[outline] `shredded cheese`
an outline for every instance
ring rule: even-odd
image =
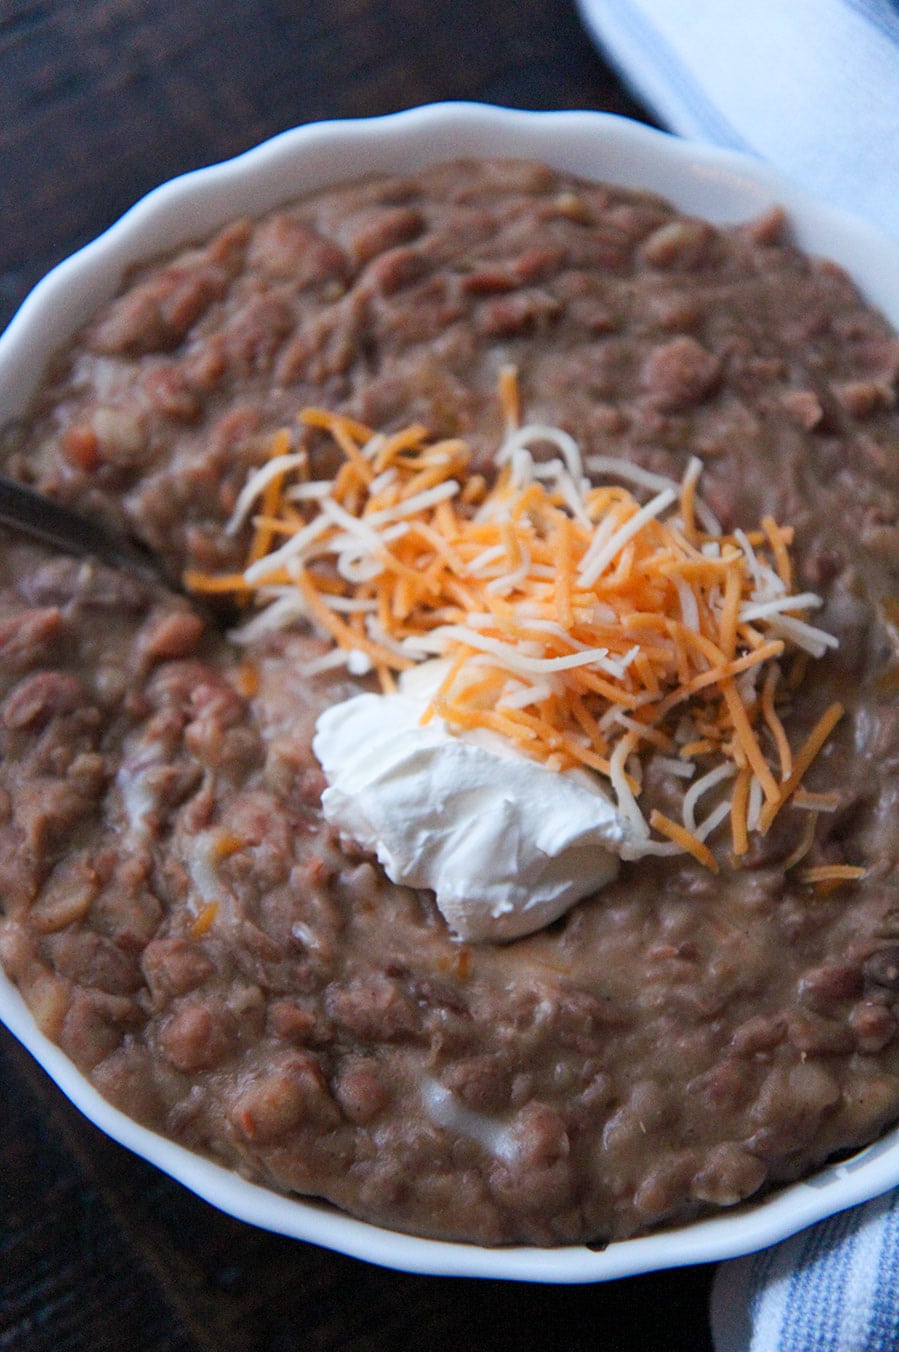
[[[801,881],[813,885],[844,881],[858,881],[866,875],[866,869],[860,866],[834,864],[806,868],[798,871],[798,876]]]
[[[195,937],[200,938],[210,930],[216,919],[219,910],[218,903],[213,901],[204,903],[191,924],[191,934]]]
[[[245,568],[223,576],[186,572],[187,587],[263,606],[233,636],[246,644],[268,630],[304,621],[334,645],[309,670],[377,671],[383,690],[391,690],[395,674],[433,655],[449,659],[449,669],[424,718],[438,714],[454,729],[488,728],[510,739],[522,753],[563,771],[579,766],[603,776],[646,853],[688,853],[712,870],[719,866],[705,839],[728,819],[734,857],[748,853],[750,834],[767,831],[784,805],[824,809],[828,795],[805,793],[803,779],[843,711],[837,704],[828,709],[798,752],[791,749],[782,714],[797,698],[796,660],[824,654],[837,641],[805,618],[822,600],[812,592],[793,593],[792,529],[766,516],[757,529],[725,534],[699,492],[703,463],[692,456],[680,483],[611,456],[585,456],[570,431],[521,419],[521,401],[514,367],[499,374],[504,427],[494,483],[468,473],[470,451],[459,438],[435,440],[418,424],[388,435],[325,409],[302,409],[300,438],[286,428],[274,436],[269,460],[247,478],[226,531],[253,526]],[[685,781],[680,822],[655,810],[647,820],[640,805],[644,756],[650,747],[672,779]],[[313,477],[317,439],[325,438],[344,458],[333,479]],[[698,799],[714,789],[716,801],[702,823],[696,821]],[[863,874],[847,864],[826,879],[851,879]],[[803,881],[826,881],[820,870],[802,870]],[[796,860],[809,848],[807,825]],[[591,483],[589,473],[615,482]]]

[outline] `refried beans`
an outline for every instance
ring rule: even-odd
[[[899,901],[894,854],[899,743],[896,572],[899,537],[899,341],[837,266],[799,253],[779,212],[727,229],[681,215],[655,196],[584,182],[527,162],[457,162],[322,192],[139,270],[57,360],[3,468],[99,518],[125,525],[174,567],[216,572],[243,567],[248,535],[223,532],[247,476],[303,405],[323,405],[385,431],[419,421],[436,435],[465,437],[488,481],[500,431],[498,372],[514,364],[529,418],[570,431],[583,447],[679,480],[691,455],[703,460],[703,496],[729,531],[772,515],[794,526],[797,585],[824,598],[815,619],[840,645],[809,666],[788,716],[794,746],[835,699],[846,712],[806,775],[807,792],[827,791],[802,867],[863,863],[864,878],[816,888],[793,865],[810,813],[790,804],[738,860],[714,839],[718,874],[688,857],[643,859],[548,928],[507,944],[459,943],[426,892],[392,885],[375,861],[325,823],[312,735],[322,709],[374,684],[345,672],[302,675],[328,641],[301,624],[238,647],[190,601],[99,567],[4,538],[0,563],[0,959],[44,1030],[110,1101],[141,1122],[271,1188],[327,1199],[361,1218],[420,1234],[488,1244],[605,1242],[733,1205],[874,1138],[899,1116]],[[645,774],[653,801],[665,807],[677,785],[650,755]]]

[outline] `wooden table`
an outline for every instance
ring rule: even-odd
[[[0,5],[0,326],[6,323],[29,289],[49,267],[111,223],[141,194],[174,174],[225,158],[290,125],[327,117],[372,115],[435,100],[470,99],[536,109],[593,107],[649,120],[593,49],[567,0],[176,0],[8,0]],[[130,1352],[271,1352],[374,1349],[526,1349],[604,1352],[710,1348],[706,1310],[712,1268],[694,1268],[588,1287],[525,1285],[397,1274],[249,1228],[216,1212],[87,1125],[5,1032],[0,1033],[0,1352]]]

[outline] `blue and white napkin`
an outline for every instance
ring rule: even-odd
[[[757,155],[822,200],[866,218],[894,237],[899,237],[899,0],[674,0],[577,0],[585,25],[640,98],[666,127],[688,138]]]
[[[721,1263],[715,1275],[711,1305],[711,1324],[716,1352],[894,1352],[899,1346],[899,1193],[895,1192],[840,1214],[756,1255]]]
[[[825,202],[852,211],[899,239],[899,0],[603,0],[577,0],[584,24],[639,97],[667,128],[688,138],[756,155]],[[710,1317],[716,1352],[895,1352],[899,1347],[899,1195],[898,1191],[824,1221],[757,1255],[720,1264],[714,1282]]]

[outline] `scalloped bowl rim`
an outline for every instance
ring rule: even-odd
[[[241,214],[256,215],[308,191],[373,173],[408,172],[438,160],[462,156],[506,155],[543,161],[556,168],[661,193],[681,208],[723,223],[747,219],[777,202],[786,209],[796,241],[807,251],[829,256],[850,271],[866,297],[899,327],[899,245],[839,209],[822,205],[764,165],[740,154],[699,146],[614,115],[594,112],[526,112],[479,104],[433,104],[376,118],[311,123],[279,134],[233,159],[179,176],[150,192],[104,233],[53,269],[30,293],[0,338],[0,404],[12,418],[25,413],[49,359],[118,287],[130,266],[191,242]],[[786,1238],[814,1222],[880,1195],[899,1183],[899,1127],[854,1156],[732,1211],[595,1250],[587,1246],[494,1248],[423,1238],[381,1228],[316,1200],[278,1195],[140,1125],[107,1102],[57,1046],[42,1035],[14,985],[0,971],[0,1019],[82,1113],[104,1133],[156,1166],[220,1210],[262,1228],[390,1268],[424,1274],[565,1283],[593,1282],[744,1255]]]

